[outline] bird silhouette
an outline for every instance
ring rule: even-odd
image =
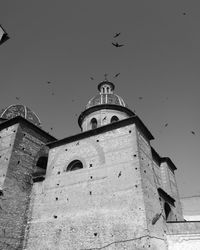
[[[121,33],[120,31],[119,33],[115,33],[114,38],[118,37]]]
[[[121,73],[116,73],[118,74],[115,74],[114,78],[115,76],[115,78],[119,76],[120,74]]]
[[[10,39],[10,38],[4,28],[0,25],[0,33],[4,32],[3,33],[2,36],[0,38],[0,45],[1,45],[9,39]]]
[[[20,100],[20,97],[16,97],[16,100]]]
[[[54,96],[54,94],[56,93],[52,92],[52,96]]]
[[[186,15],[186,12],[181,13],[184,15]]]
[[[47,84],[51,84],[51,82],[49,81],[47,81]]]
[[[195,135],[195,132],[193,131],[190,132],[194,135]]]
[[[168,126],[168,123],[167,123],[163,126],[166,127]]]
[[[140,100],[142,100],[144,98],[140,96],[139,99]]]
[[[154,225],[158,220],[162,214],[163,213],[157,213],[152,220],[152,225]]]
[[[121,175],[121,170],[118,175],[118,179]]]
[[[94,78],[92,77],[89,78],[92,80],[94,80]]]
[[[124,44],[118,44],[117,42],[115,43],[112,42],[112,45],[118,48],[124,46]]]

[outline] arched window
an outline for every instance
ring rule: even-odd
[[[120,119],[116,116],[112,116],[111,121],[111,123],[116,122]]]
[[[171,208],[168,203],[165,202],[164,205],[165,216],[166,220],[169,220],[170,215],[172,211]]]
[[[93,129],[97,128],[97,122],[96,118],[92,118],[90,124],[91,122],[91,128]]]
[[[109,93],[109,87],[107,87],[107,93]]]
[[[77,160],[73,160],[67,167],[67,171],[73,171],[78,170],[83,168],[83,165],[81,161]]]
[[[36,166],[32,175],[33,177],[33,181],[36,182],[41,181],[45,179],[46,171],[47,166],[48,158],[47,156],[41,156],[37,161]]]

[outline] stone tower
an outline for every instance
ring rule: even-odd
[[[98,85],[99,94],[90,100],[78,120],[82,133],[49,143],[45,146],[49,147],[48,162],[45,176],[39,174],[32,187],[26,230],[22,249],[31,250],[55,249],[64,250],[83,250],[100,249],[119,250],[146,249],[163,250],[168,249],[166,235],[166,222],[183,220],[174,172],[176,168],[169,158],[160,156],[151,146],[150,141],[154,138],[142,121],[132,111],[128,109],[122,98],[114,94],[114,84],[106,80]]]
[[[33,181],[33,174],[36,170],[37,166],[40,162],[40,167],[43,167],[43,171],[45,171],[45,167],[44,160],[41,165],[41,159],[47,158],[48,150],[45,146],[45,144],[56,139],[44,131],[40,127],[40,121],[36,114],[24,105],[11,105],[0,113],[0,249],[5,250],[18,249],[22,249],[24,240],[25,230],[27,220]]]

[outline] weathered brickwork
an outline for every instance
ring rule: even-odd
[[[168,166],[166,162],[162,162],[164,163],[161,163],[160,167],[161,171],[162,181],[163,187],[166,192],[171,195],[170,179],[169,176]]]
[[[16,135],[16,132],[18,128],[18,125],[14,125],[12,126],[4,129],[0,131],[0,190],[3,190],[4,183],[6,176],[9,163]]]
[[[140,170],[135,126],[131,125],[123,128],[118,129],[82,140],[73,142],[50,150],[46,179],[43,183],[38,183],[34,184],[34,191],[32,195],[30,210],[31,218],[29,222],[29,232],[28,239],[25,249],[44,249],[49,247],[49,249],[94,249],[104,247],[108,249],[133,249],[134,246],[138,249],[150,248],[148,236],[145,209],[143,199]],[[84,168],[73,172],[65,172],[68,165],[73,159],[78,159],[83,162]],[[37,236],[39,244],[34,241]]]
[[[1,188],[3,193],[0,197],[1,214],[0,219],[0,249],[8,250],[13,249],[22,249],[23,242],[27,217],[27,211],[29,206],[30,196],[32,185],[32,174],[37,154],[43,145],[49,141],[37,133],[33,130],[22,124],[16,124],[0,131],[1,156],[0,174],[1,172]]]
[[[108,124],[110,124],[111,120],[111,119],[113,116],[117,116],[119,119],[120,120],[125,119],[129,117],[126,113],[119,111],[115,110],[111,110],[103,109],[102,110],[94,112],[93,112],[89,115],[83,120],[82,127],[83,131],[90,130],[92,128],[91,125],[91,120],[92,118],[96,118],[98,126],[98,127],[101,126]]]
[[[200,223],[184,222],[175,175],[176,167],[169,157],[161,157],[149,143],[154,137],[145,125],[135,113],[128,109],[123,99],[113,92],[115,88],[114,84],[108,81],[105,73],[105,80],[98,85],[99,94],[90,100],[77,120],[82,133],[59,140],[56,139],[41,129],[39,118],[30,110],[21,105],[10,105],[14,107],[5,119],[0,116],[0,250],[98,250],[102,249],[109,250],[200,250]]]
[[[164,225],[163,216],[158,216],[163,213],[161,204],[159,201],[159,197],[157,189],[159,187],[157,184],[157,177],[154,170],[154,164],[152,159],[150,143],[141,132],[137,129],[138,145],[140,163],[140,167],[141,179],[143,194],[143,201],[145,205],[145,209],[147,221],[147,229],[149,234],[152,238],[150,245],[153,249],[167,249],[166,238],[164,232]],[[157,215],[158,219],[153,224],[153,222]]]
[[[178,189],[176,180],[175,175],[175,174],[171,169],[166,162],[162,162],[160,167],[161,171],[161,175],[163,187],[164,190],[175,199],[175,205],[176,209],[173,209],[173,210],[176,220],[183,220],[183,218],[181,204]]]
[[[164,189],[163,185],[162,184],[161,170],[159,165],[154,161],[153,162],[153,166],[152,168],[154,176],[154,179],[156,186],[161,188]]]

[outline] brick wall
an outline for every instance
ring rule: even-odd
[[[31,198],[29,227],[29,231],[24,249],[28,250],[51,249],[99,249],[103,248],[108,249],[159,249],[149,245],[150,241],[148,235],[147,229],[146,212],[144,204],[139,161],[137,139],[135,125],[130,125],[125,127],[117,129],[84,139],[59,146],[50,150],[46,178],[43,182],[34,184]],[[83,169],[78,170],[71,172],[65,172],[68,165],[73,159],[79,159],[83,164]]]
[[[38,152],[47,140],[33,130],[22,124],[17,124],[4,129],[0,133],[1,137],[0,140],[1,162],[0,169],[3,194],[0,198],[0,214],[1,212],[0,221],[0,248],[5,250],[10,249],[22,249],[23,242],[27,217],[27,210],[29,206],[30,195],[32,187],[32,174],[35,163],[35,158]]]

